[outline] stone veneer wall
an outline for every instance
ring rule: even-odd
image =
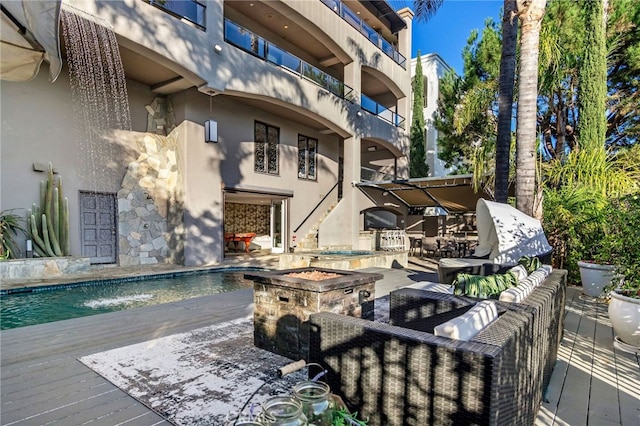
[[[146,264],[169,263],[182,264],[184,260],[183,185],[182,173],[179,167],[176,137],[147,134],[138,143],[140,154],[137,160],[130,163],[118,194],[119,246],[119,265],[124,266]]]
[[[71,274],[87,272],[90,268],[90,258],[86,257],[79,257],[65,256],[67,257],[17,259],[7,260],[0,262],[0,280],[6,279],[27,278],[40,278],[57,277],[67,274]]]

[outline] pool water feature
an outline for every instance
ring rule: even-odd
[[[166,303],[252,287],[252,282],[244,279],[243,275],[248,269],[228,270],[203,273],[177,274],[134,281],[130,279],[122,280],[97,281],[67,285],[52,286],[32,291],[0,295],[0,330],[8,329],[92,315]]]

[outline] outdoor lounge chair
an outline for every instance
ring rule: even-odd
[[[444,283],[452,283],[458,273],[467,273],[477,275],[488,275],[499,272],[503,268],[517,264],[519,259],[524,256],[537,257],[541,259],[542,263],[550,263],[552,248],[548,243],[541,225],[540,221],[521,212],[508,204],[500,203],[479,199],[476,206],[478,242],[472,258],[441,259],[438,264],[439,282]]]

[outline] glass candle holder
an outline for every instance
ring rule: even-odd
[[[303,412],[307,418],[309,425],[318,426],[332,426],[332,404],[330,396],[330,387],[325,383],[317,381],[306,381],[296,384],[293,390],[295,398],[301,402]]]
[[[295,399],[289,396],[277,396],[267,399],[262,405],[262,409],[261,420],[264,425],[273,426],[304,426],[308,425],[307,420],[303,413],[301,403]]]

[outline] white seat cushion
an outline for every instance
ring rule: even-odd
[[[530,276],[520,282],[518,286],[510,288],[501,292],[499,298],[499,300],[504,302],[519,303],[530,294],[537,284],[535,282]]]
[[[495,320],[498,316],[496,304],[492,301],[485,300],[478,303],[464,314],[439,325],[434,328],[434,335],[458,340],[467,341],[471,339]]]
[[[420,281],[410,285],[404,288],[409,288],[428,291],[443,293],[453,294],[454,290],[454,287],[448,284],[444,284],[435,282],[424,281]]]
[[[527,278],[527,272],[526,268],[522,265],[516,265],[508,270],[507,272],[510,272],[514,274],[518,279],[518,281],[520,281],[526,278]]]
[[[541,267],[535,270],[524,279],[519,281],[518,286],[507,289],[500,293],[499,300],[504,302],[519,303],[527,297],[532,292],[535,287],[540,285],[546,278],[550,272],[550,268]]]

